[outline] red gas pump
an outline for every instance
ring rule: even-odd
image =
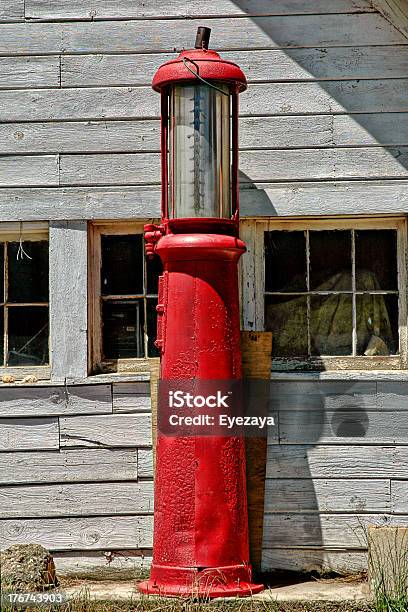
[[[153,88],[161,93],[162,219],[161,225],[145,225],[146,252],[150,255],[160,255],[165,270],[159,281],[157,345],[161,352],[161,383],[175,389],[189,380],[201,388],[207,382],[239,381],[242,377],[237,261],[246,249],[239,236],[238,133],[238,94],[246,89],[246,79],[240,68],[208,49],[210,29],[199,27],[195,49],[182,52],[177,58],[162,65],[153,78]],[[200,597],[245,596],[261,591],[264,586],[252,583],[249,559],[244,437],[239,432],[232,435],[201,435],[197,429],[192,436],[183,430],[177,435],[166,435],[159,427],[157,439],[153,560],[150,579],[138,585],[141,592],[166,596],[195,596]],[[163,397],[159,392],[159,412],[163,410]]]

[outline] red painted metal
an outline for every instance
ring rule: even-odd
[[[155,493],[153,562],[149,579],[139,585],[140,592],[168,596],[195,596],[200,597],[247,596],[263,590],[263,586],[253,583],[249,560],[245,452],[245,442],[242,436],[166,436],[159,429],[157,439]],[[144,228],[147,253],[160,256],[165,270],[159,280],[157,345],[161,353],[160,379],[176,384],[187,380],[204,381],[240,380],[242,376],[238,282],[238,261],[247,248],[238,235],[238,184],[233,182],[236,211],[234,219],[168,219],[164,205],[162,225],[149,225]],[[210,51],[184,51],[180,57],[192,57],[200,66],[200,74],[207,79],[228,80],[232,84],[233,104],[233,130],[237,131],[238,114],[237,93],[245,88],[245,77],[239,68]],[[179,58],[159,68],[152,85],[166,100],[171,83],[193,79]],[[233,157],[234,173],[238,172],[238,155],[237,134],[233,134],[232,143],[236,150]]]

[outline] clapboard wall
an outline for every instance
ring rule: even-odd
[[[151,440],[147,381],[95,383],[87,377],[87,221],[95,219],[148,219],[159,215],[159,96],[150,90],[151,77],[158,65],[193,43],[197,25],[213,27],[212,46],[242,66],[248,77],[250,88],[241,98],[240,144],[241,200],[244,217],[408,213],[408,40],[366,0],[207,0],[150,0],[2,0],[0,7],[0,221],[50,221],[50,294],[52,383],[0,388],[1,432],[1,493],[0,546],[37,540],[54,551],[61,567],[99,566],[109,558],[121,568],[133,550],[137,560],[149,559],[152,542],[152,489]],[[406,382],[369,378],[362,381],[308,381],[299,375],[290,380],[272,380],[271,393],[278,424],[269,439],[263,568],[360,567],[365,563],[363,523],[392,520],[406,524],[408,514],[406,417]],[[351,405],[361,417],[360,436],[345,437],[340,408]],[[362,435],[368,411],[375,407],[368,434]],[[76,377],[81,383],[61,384]]]

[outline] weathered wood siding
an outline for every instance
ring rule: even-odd
[[[191,47],[199,23],[213,28],[212,45],[245,69],[251,87],[241,98],[240,149],[241,206],[244,217],[408,213],[408,45],[405,22],[397,30],[376,8],[398,14],[399,1],[337,0],[214,1],[154,0],[1,0],[0,11],[0,221],[50,221],[51,384],[13,388],[0,385],[0,546],[35,540],[56,551],[59,568],[104,566],[107,552],[132,555],[136,549],[141,559],[150,559],[152,542],[152,461],[149,387],[147,381],[87,384],[87,220],[149,218],[159,216],[159,97],[149,86],[157,65],[175,56],[174,47]],[[390,521],[408,523],[408,467],[407,382],[372,381],[360,383],[272,381],[271,405],[277,424],[269,436],[263,562],[265,569],[326,567],[356,570],[365,565],[364,523]],[[243,265],[249,276],[255,272],[252,245]]]

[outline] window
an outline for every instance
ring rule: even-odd
[[[47,230],[41,231],[40,224],[12,224],[0,224],[0,368],[10,368],[22,366],[43,366],[49,364],[49,313],[48,234]]]
[[[118,364],[131,366],[135,361],[149,357],[156,357],[160,354],[154,344],[156,336],[156,313],[158,282],[158,277],[161,272],[161,261],[156,257],[149,261],[144,255],[143,224],[93,225],[91,242],[92,274],[92,361],[95,371],[110,371],[118,369]]]
[[[321,221],[281,221],[257,224],[256,234],[262,242],[262,262],[257,261],[257,266],[262,265],[262,271],[256,271],[259,292],[262,296],[262,305],[256,305],[265,329],[273,332],[273,369],[351,369],[398,368],[405,367],[406,357],[406,269],[406,228],[404,220],[385,219]]]

